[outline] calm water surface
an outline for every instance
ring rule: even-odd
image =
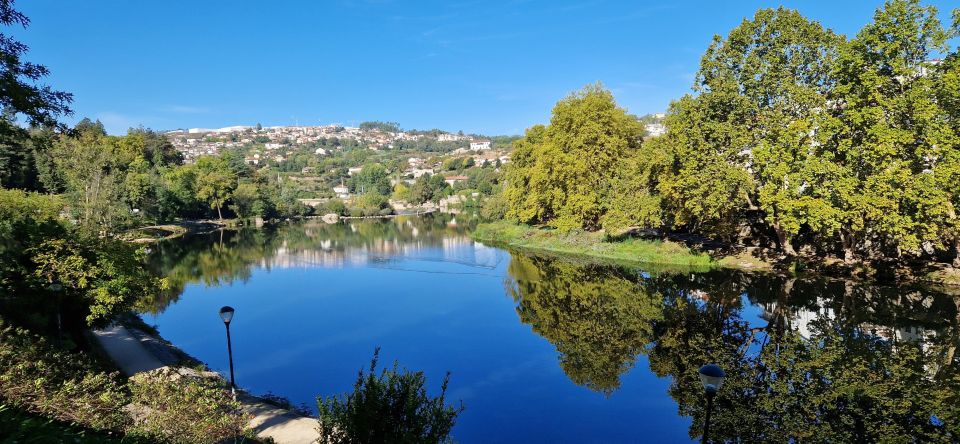
[[[237,309],[232,327],[237,383],[255,393],[276,393],[315,409],[315,397],[349,392],[360,368],[367,366],[375,348],[381,346],[381,365],[399,361],[401,366],[426,372],[429,391],[436,393],[446,371],[452,372],[448,400],[462,400],[466,408],[453,432],[456,440],[465,443],[518,442],[687,442],[699,437],[704,414],[696,368],[707,362],[718,362],[730,375],[718,398],[712,428],[716,437],[749,442],[797,439],[837,442],[901,437],[920,441],[957,439],[958,381],[955,351],[959,332],[956,298],[925,289],[869,286],[840,281],[802,280],[724,271],[613,268],[509,252],[470,241],[466,221],[443,216],[376,221],[353,221],[332,225],[310,222],[260,230],[214,232],[159,245],[153,256],[155,266],[171,279],[175,290],[147,304],[143,318],[177,346],[223,373],[227,368],[224,329],[216,311],[225,304]]]

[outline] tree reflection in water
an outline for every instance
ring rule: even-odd
[[[678,404],[679,414],[694,418],[689,431],[691,438],[699,437],[704,414],[703,392],[696,371],[704,363],[717,362],[729,375],[716,401],[717,407],[711,422],[712,438],[724,442],[954,442],[958,439],[958,397],[960,391],[955,352],[960,331],[956,298],[918,288],[895,288],[816,280],[801,280],[725,271],[655,275],[514,254],[509,265],[508,291],[515,300],[520,319],[557,347],[560,365],[573,382],[610,395],[620,386],[620,377],[632,367],[640,354],[646,354],[652,372],[672,379],[670,394]],[[744,303],[762,308],[761,322],[748,322]]]
[[[519,319],[556,346],[560,366],[574,383],[613,397],[625,375],[644,354],[652,372],[672,381],[668,394],[676,401],[679,414],[692,418],[689,435],[697,438],[703,426],[704,400],[696,369],[708,361],[721,364],[728,376],[717,398],[711,426],[713,439],[734,442],[951,442],[959,441],[960,391],[956,350],[960,337],[957,298],[941,293],[913,287],[882,287],[839,281],[800,279],[725,271],[662,270],[654,273],[531,256],[514,252],[507,268],[507,292],[515,302]],[[219,285],[249,278],[253,269],[295,265],[334,266],[357,262],[371,264],[424,247],[439,247],[469,241],[465,234],[470,224],[463,215],[440,215],[375,221],[352,221],[331,225],[320,223],[290,224],[262,230],[223,231],[156,245],[152,265],[172,282],[169,293],[141,301],[142,311],[158,313],[177,299],[187,284]]]
[[[148,297],[140,301],[138,308],[143,313],[158,313],[179,299],[186,285],[196,283],[212,286],[225,285],[238,280],[246,282],[255,266],[270,270],[273,266],[288,266],[292,265],[337,267],[349,263],[375,262],[388,255],[426,247],[438,247],[455,238],[469,243],[467,232],[476,223],[470,215],[462,213],[457,215],[441,214],[374,220],[349,220],[335,224],[327,224],[317,221],[271,226],[261,229],[219,230],[212,233],[193,235],[171,242],[157,243],[151,256],[151,265],[156,272],[168,279],[170,288],[162,294]]]

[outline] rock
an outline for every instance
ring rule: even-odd
[[[322,216],[322,221],[329,224],[333,224],[338,222],[339,218],[338,214],[333,213],[329,213]]]

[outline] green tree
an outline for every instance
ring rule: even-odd
[[[611,170],[625,157],[636,151],[642,141],[643,129],[637,120],[616,104],[611,93],[598,84],[589,86],[556,103],[549,126],[534,126],[527,130],[524,138],[516,142],[511,165],[507,170],[505,196],[510,205],[509,216],[526,223],[545,223],[564,230],[579,228],[594,230],[600,228],[604,211],[603,196],[609,192]]]
[[[682,165],[674,170],[679,175],[691,175],[668,179],[662,186],[669,198],[700,200],[707,187],[721,186],[720,190],[736,190],[727,194],[706,193],[708,205],[698,209],[699,203],[686,202],[680,207],[691,211],[692,220],[727,220],[741,210],[760,208],[776,234],[780,248],[793,255],[792,239],[804,225],[829,235],[839,230],[838,215],[830,202],[830,191],[821,183],[834,166],[817,154],[816,148],[827,142],[830,132],[820,130],[827,122],[827,99],[833,85],[831,73],[842,39],[795,11],[782,8],[763,9],[737,27],[724,40],[716,37],[702,59],[695,91],[699,93],[691,110],[696,116],[671,116],[670,131],[693,137],[697,142],[689,145],[682,137],[670,137],[674,151],[671,163]],[[682,187],[700,181],[699,192],[691,193],[673,185],[673,179]],[[709,178],[718,171],[727,175],[717,179]],[[693,156],[688,152],[691,145],[698,150]],[[731,223],[721,223],[721,228],[730,229]],[[717,167],[700,169],[701,165]]]
[[[49,128],[58,126],[57,118],[70,113],[71,94],[53,89],[41,82],[50,74],[45,66],[23,60],[29,48],[6,31],[0,35],[0,109],[4,110],[0,116],[0,186],[37,189],[41,186],[36,179],[35,158],[37,154],[29,132],[16,123],[17,116],[24,116],[28,124],[37,128]],[[0,0],[0,26],[26,28],[29,24],[29,19],[14,8],[14,0]]]
[[[237,184],[237,177],[230,169],[226,161],[220,157],[210,156],[204,156],[197,159],[194,165],[196,172],[195,183],[196,197],[200,200],[206,202],[211,209],[216,209],[218,218],[223,220],[221,209],[230,197]]]
[[[933,54],[948,52],[946,41],[950,34],[940,24],[935,7],[921,6],[917,0],[891,0],[878,10],[873,18],[841,52],[835,69],[837,81],[835,92],[838,123],[834,143],[829,146],[831,160],[842,168],[832,184],[843,227],[841,234],[846,259],[850,259],[860,251],[869,257],[898,256],[905,252],[918,252],[923,242],[942,247],[946,233],[954,232],[956,217],[946,177],[955,174],[958,133],[946,123],[944,110],[937,100],[938,89],[935,75],[929,74],[937,68],[927,63]]]
[[[100,126],[90,124],[89,119],[80,122],[71,134],[61,136],[53,146],[53,158],[56,167],[64,179],[67,192],[75,206],[74,210],[81,225],[90,228],[99,227],[109,229],[123,223],[130,213],[130,209],[124,205],[124,168],[133,161],[133,157],[124,158],[115,140],[105,134]]]
[[[386,196],[390,195],[392,188],[387,170],[381,164],[369,164],[364,166],[362,170],[354,174],[350,179],[347,184],[352,193],[361,194],[369,192],[374,192]]]
[[[231,210],[236,214],[238,218],[249,218],[255,215],[255,209],[257,208],[260,198],[260,193],[256,185],[252,183],[241,183],[233,192],[231,198],[232,203],[230,206]]]

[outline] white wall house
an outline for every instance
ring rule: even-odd
[[[475,141],[470,143],[470,149],[474,151],[488,150],[491,149],[491,141]]]

